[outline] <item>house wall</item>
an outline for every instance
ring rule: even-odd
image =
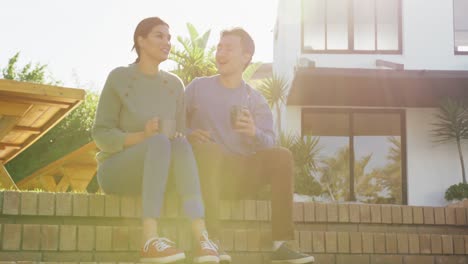
[[[306,58],[315,62],[315,67],[352,68],[377,68],[374,63],[379,59],[404,64],[405,69],[418,70],[468,70],[468,56],[454,55],[453,26],[453,2],[449,0],[402,0],[402,54],[398,55],[364,54],[301,54],[301,0],[280,0],[278,6],[278,17],[274,47],[274,71],[284,76],[291,82],[294,77],[294,70],[300,58]],[[407,131],[408,193],[408,204],[413,205],[445,205],[444,194],[447,187],[461,180],[461,172],[457,149],[454,144],[434,145],[429,133],[433,121],[432,116],[436,109],[415,109],[406,109]],[[283,113],[283,123],[286,131],[301,133],[301,106],[288,106]],[[468,147],[464,146],[465,156],[468,156]]]

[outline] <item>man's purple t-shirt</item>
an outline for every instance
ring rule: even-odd
[[[187,115],[187,126],[189,130],[197,129],[201,129],[210,131],[212,137],[215,142],[223,146],[228,152],[246,155],[251,154],[261,149],[272,147],[275,143],[275,134],[273,128],[273,119],[271,111],[264,97],[257,91],[244,82],[237,88],[227,88],[222,85],[219,79],[219,74],[215,76],[196,78],[188,85],[185,92]],[[230,116],[231,106],[238,105],[246,106],[252,114],[256,128],[256,136],[252,138],[235,131],[232,127],[230,121]]]

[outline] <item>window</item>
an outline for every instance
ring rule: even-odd
[[[401,54],[402,48],[401,0],[302,0],[302,48],[303,52],[314,53],[368,53],[391,54]]]
[[[404,141],[404,112],[397,110],[324,109],[305,109],[302,118],[303,136],[311,136],[319,138],[320,160],[320,167],[315,177],[322,187],[322,198],[338,201],[354,200],[362,202],[375,203],[406,204],[405,184],[404,156],[406,152]]]
[[[468,9],[468,0],[453,0],[454,24],[454,44],[455,54],[468,54],[468,16],[466,12]]]

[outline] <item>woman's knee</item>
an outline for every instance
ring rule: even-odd
[[[185,137],[181,137],[173,139],[171,143],[172,149],[175,153],[192,153],[192,147],[188,141]]]

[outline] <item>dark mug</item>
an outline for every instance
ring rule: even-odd
[[[239,117],[245,113],[242,112],[249,109],[245,106],[239,105],[234,105],[231,107],[230,116],[230,120],[232,128],[236,128],[236,124]]]

